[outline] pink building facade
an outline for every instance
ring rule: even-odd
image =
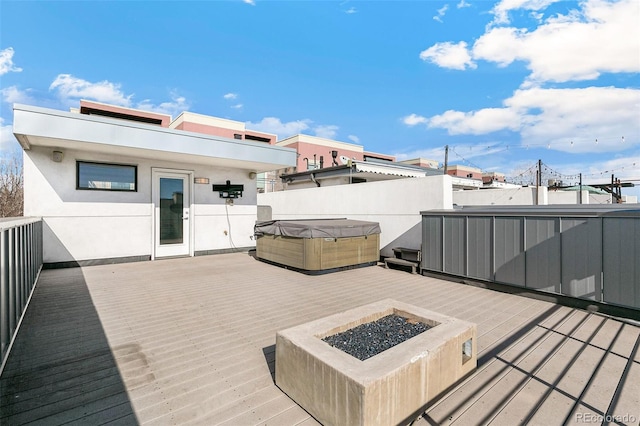
[[[272,145],[277,144],[277,135],[273,134],[246,129],[245,124],[242,122],[188,112],[183,112],[171,123],[170,127],[175,129],[229,138],[239,140],[244,140],[265,143]]]
[[[476,180],[482,180],[483,176],[482,171],[479,169],[472,167],[457,165],[452,165],[447,167],[447,174],[454,176],[468,178]]]

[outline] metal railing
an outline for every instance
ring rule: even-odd
[[[422,270],[437,272],[560,295],[640,311],[640,210],[605,208],[598,210],[585,204],[584,208],[553,208],[535,210],[515,207],[463,209],[456,211],[422,212]]]
[[[0,358],[2,362],[0,366],[0,375],[3,370],[10,350],[28,305],[43,263],[43,245],[42,220],[38,218],[11,218],[9,219],[0,219]]]

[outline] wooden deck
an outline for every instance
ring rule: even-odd
[[[374,266],[318,276],[308,276],[260,262],[244,253],[43,271],[30,306],[0,382],[0,424],[77,424],[310,425],[318,423],[276,387],[273,380],[275,331],[385,298],[392,298],[478,323],[479,361],[478,371],[428,408],[415,425],[455,424],[459,425],[480,424],[511,425],[521,423],[552,425],[601,422],[606,417],[616,424],[637,424],[640,419],[640,328],[629,323],[549,303]]]

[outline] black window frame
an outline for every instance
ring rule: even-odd
[[[76,190],[99,191],[122,192],[138,192],[138,169],[137,165],[133,164],[114,163],[106,162],[87,161],[81,160],[76,160]],[[112,188],[96,188],[84,187],[80,186],[80,170],[81,164],[89,164],[105,166],[109,166],[123,168],[133,168],[134,174],[134,189]]]

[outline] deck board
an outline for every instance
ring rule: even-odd
[[[630,416],[640,420],[640,357],[639,353],[640,327],[568,307],[376,266],[316,276],[309,276],[257,261],[244,253],[43,271],[14,347],[0,381],[0,424],[141,424],[316,425],[316,421],[274,385],[276,331],[388,297],[478,323],[478,370],[429,407],[414,424],[547,424],[578,423],[578,414]]]

